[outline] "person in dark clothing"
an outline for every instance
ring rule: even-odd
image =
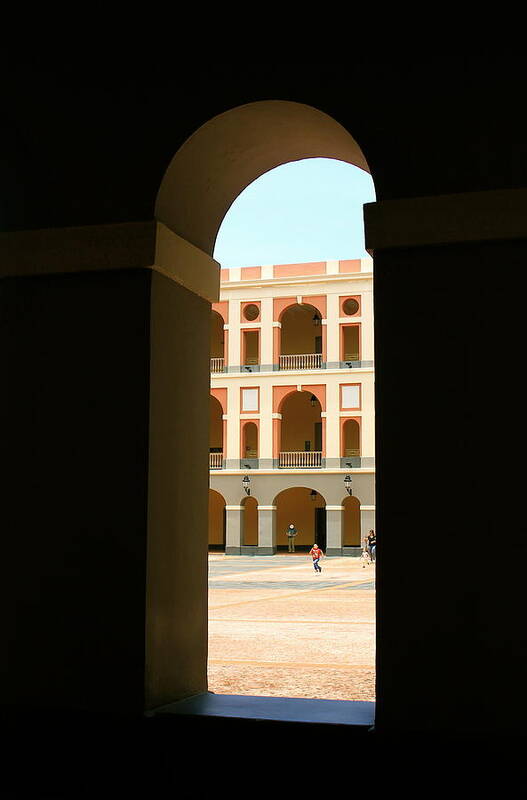
[[[373,563],[376,559],[376,536],[373,529],[369,531],[367,539],[367,547],[370,558]]]
[[[286,532],[288,539],[288,552],[295,552],[294,540],[297,535],[297,531],[293,523],[291,523],[288,528]]]

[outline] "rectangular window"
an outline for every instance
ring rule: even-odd
[[[351,385],[341,385],[341,409],[360,409],[360,384],[355,384]]]
[[[242,412],[259,412],[259,388],[247,388],[241,390],[242,398]]]
[[[360,325],[341,325],[341,362],[354,362],[360,360]]]
[[[242,365],[259,365],[259,331],[253,330],[244,330],[242,333]]]

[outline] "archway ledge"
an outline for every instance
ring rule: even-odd
[[[401,247],[405,248],[482,241],[512,240],[525,237],[525,220],[527,212],[527,188],[490,190],[423,197],[393,199],[364,204],[364,213],[366,249],[372,256],[375,250]]]
[[[162,223],[155,220],[62,228],[32,230],[0,233],[0,277],[17,277],[105,270],[140,269],[153,269],[210,302],[215,302],[219,299],[220,265],[211,256],[173,232]]]
[[[349,132],[336,120],[318,109],[298,102],[279,100],[265,100],[234,107],[212,118],[191,134],[175,154],[163,178],[156,201],[155,212],[156,218],[205,252],[212,254],[217,234],[222,221],[233,202],[249,184],[265,173],[282,164],[307,158],[324,157],[345,161],[367,171],[368,167],[364,154]]]

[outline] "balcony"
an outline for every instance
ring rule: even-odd
[[[219,373],[224,371],[224,357],[219,357],[215,358],[210,358],[210,373]]]
[[[294,451],[290,452],[280,452],[278,468],[301,469],[312,468],[314,469],[322,467],[322,451]]]
[[[279,360],[279,370],[303,370],[322,369],[322,354],[318,353],[312,353],[310,354],[280,355]]]
[[[223,452],[216,452],[212,453],[209,453],[209,469],[213,470],[214,469],[222,469],[223,465]]]

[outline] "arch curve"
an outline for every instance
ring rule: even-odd
[[[176,152],[164,176],[156,199],[155,218],[181,237],[211,256],[220,225],[231,204],[246,187],[263,174],[282,164],[307,158],[324,157],[344,161],[369,172],[368,165],[360,147],[348,131],[332,117],[311,106],[291,101],[270,100],[255,102],[233,108],[211,119],[195,131]]]
[[[320,314],[322,319],[324,315],[322,309],[318,307],[318,305],[314,303],[306,301],[299,304],[296,299],[291,299],[281,310],[278,317],[278,321],[282,323],[284,316],[289,312],[296,307],[309,311]]]
[[[314,396],[318,402],[321,411],[325,410],[325,398],[320,396],[321,392],[320,387],[310,385],[310,386],[299,391],[297,387],[292,387],[284,394],[280,397],[276,411],[279,413],[283,413],[284,405],[294,396],[300,394]]]

